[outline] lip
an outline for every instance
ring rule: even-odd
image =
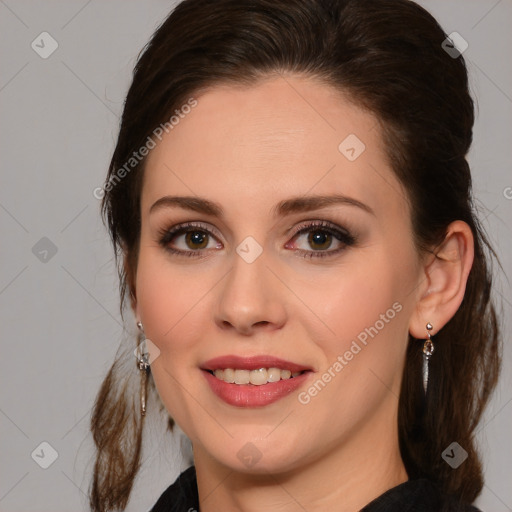
[[[204,376],[214,394],[229,405],[242,408],[261,407],[271,404],[287,396],[303,384],[312,372],[310,367],[269,356],[242,357],[231,355],[214,358],[201,365],[201,369]],[[242,385],[231,383],[227,383],[211,374],[210,371],[227,368],[253,370],[261,368],[272,368],[287,369],[293,372],[305,372],[300,375],[289,379],[272,382],[258,386],[250,384]]]
[[[284,370],[289,370],[294,373],[313,369],[307,366],[298,364],[268,355],[255,356],[249,357],[242,357],[234,355],[227,355],[211,359],[202,364],[200,369],[213,371],[217,369],[224,369],[228,368],[250,370],[254,370],[262,368],[278,368]]]
[[[242,385],[231,383],[227,383],[217,378],[206,370],[202,371],[212,391],[222,400],[226,403],[233,406],[246,408],[255,407],[262,407],[275,402],[285,397],[302,385],[312,372],[306,372],[296,377],[269,383],[257,386],[252,384]]]

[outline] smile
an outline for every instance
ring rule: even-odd
[[[235,369],[230,368],[224,369],[217,369],[213,371],[209,371],[217,378],[227,383],[241,385],[251,384],[256,386],[260,386],[268,383],[277,382],[281,380],[287,380],[299,376],[302,372],[293,372],[290,370],[284,370],[274,367],[269,368],[260,368],[255,370]]]
[[[312,368],[268,355],[248,357],[228,355],[212,359],[202,364],[201,369],[212,392],[226,404],[238,407],[260,407],[268,405],[286,397],[303,384],[313,372]]]

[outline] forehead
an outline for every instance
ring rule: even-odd
[[[340,92],[311,78],[292,76],[282,76],[263,81],[251,87],[227,85],[216,86],[195,97],[197,105],[181,116],[179,122],[163,138],[147,157],[142,200],[143,213],[163,194],[197,195],[211,198],[228,208],[241,206],[260,213],[270,211],[275,202],[286,196],[313,194],[343,193],[374,204],[377,208],[392,200],[395,207],[405,209],[403,192],[387,161],[377,119],[351,102]],[[402,205],[397,202],[397,194],[402,200]]]

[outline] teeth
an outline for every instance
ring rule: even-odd
[[[251,383],[250,384],[259,386],[271,382],[277,382],[280,380],[287,380],[291,378],[299,376],[301,372],[292,372],[289,370],[283,370],[276,368],[262,368],[254,370],[247,370],[226,368],[228,369],[217,369],[213,372],[215,377],[228,383],[233,383],[242,385]]]
[[[238,369],[234,371],[235,376],[234,379],[234,383],[237,384],[249,384],[250,380],[250,372],[247,370],[238,370]]]
[[[254,385],[262,385],[267,383],[268,379],[268,373],[266,369],[265,368],[261,368],[259,369],[250,371],[250,383]]]
[[[270,368],[269,370],[268,368],[267,376],[268,382],[276,382],[280,380],[281,378],[281,370],[276,368]]]
[[[223,371],[223,377],[218,377],[220,378],[226,382],[229,383],[234,383],[235,381],[235,373],[233,369],[224,369],[226,370],[221,370],[219,371]]]

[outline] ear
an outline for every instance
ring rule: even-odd
[[[433,335],[440,331],[455,314],[462,302],[465,292],[467,280],[473,263],[474,255],[474,238],[470,227],[465,222],[458,220],[453,222],[448,226],[446,235],[441,245],[436,248],[432,257],[427,258],[423,268],[425,281],[422,287],[422,292],[410,321],[409,332],[414,338],[423,339],[427,337],[426,323],[431,323],[433,327],[431,334]]]

